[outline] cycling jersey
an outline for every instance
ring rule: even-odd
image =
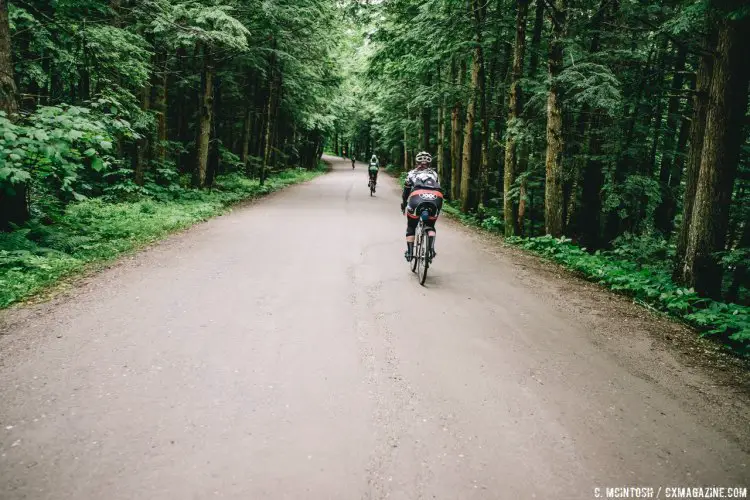
[[[370,160],[368,169],[371,171],[377,171],[379,168],[379,161],[375,155],[373,155]]]
[[[440,186],[437,172],[429,167],[424,169],[413,169],[408,174],[405,182],[404,189],[420,188],[429,189],[440,189]]]

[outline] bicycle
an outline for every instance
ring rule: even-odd
[[[430,214],[428,210],[422,210],[418,224],[415,233],[414,252],[411,263],[412,271],[416,273],[419,279],[420,285],[424,285],[426,278],[428,269],[432,261],[434,255],[433,248],[433,238],[428,235],[429,228],[424,224],[429,218]]]
[[[370,190],[370,196],[373,196],[376,188],[376,182],[374,178],[370,177],[369,181],[368,186]]]

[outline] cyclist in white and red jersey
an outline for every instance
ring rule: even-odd
[[[436,254],[434,250],[435,232],[435,223],[442,209],[443,195],[440,185],[437,172],[431,168],[432,156],[424,151],[417,154],[415,159],[416,167],[408,173],[403,188],[401,210],[407,217],[407,225],[406,236],[407,248],[405,255],[406,261],[411,261],[413,254],[413,247],[415,236],[415,232],[420,216],[424,210],[428,210],[429,216],[425,224],[429,228],[428,235],[432,240],[433,258]]]

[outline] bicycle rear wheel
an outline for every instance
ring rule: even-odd
[[[411,268],[412,272],[417,272],[418,261],[419,249],[422,243],[420,238],[421,232],[422,222],[420,221],[415,232],[415,240],[413,248],[413,253],[412,257]]]
[[[424,285],[426,278],[431,259],[429,254],[430,250],[429,243],[429,238],[426,234],[426,228],[422,227],[422,236],[421,238],[422,242],[420,255],[421,265],[418,266],[419,268],[418,274],[420,282],[420,285]]]

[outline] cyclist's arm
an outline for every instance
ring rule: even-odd
[[[412,188],[412,183],[407,179],[404,184],[402,195],[402,207],[405,207],[410,193]]]

